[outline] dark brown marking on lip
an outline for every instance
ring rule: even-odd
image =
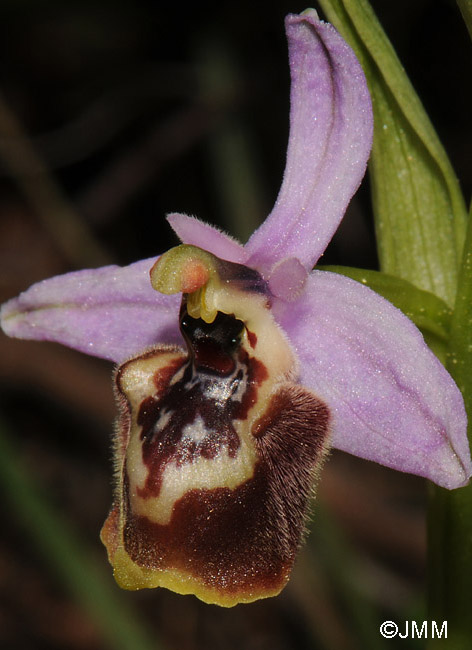
[[[276,396],[273,396],[264,413],[254,423],[251,430],[252,435],[256,438],[262,438],[265,434],[271,430],[271,424],[278,419],[280,413],[290,408],[290,404],[291,396],[289,392],[285,391],[279,391]]]
[[[166,366],[160,369],[154,374],[153,381],[155,388],[157,394],[158,394],[165,390],[166,387],[170,380],[175,374],[184,364],[186,360],[185,356],[181,356],[183,357],[170,363]]]
[[[247,329],[246,330],[248,338],[249,342],[249,343],[253,349],[256,347],[257,341],[257,335],[253,332]]]
[[[169,525],[154,524],[144,516],[136,516],[128,509],[123,537],[125,548],[131,559],[139,566],[156,570],[174,569],[190,574],[202,584],[228,594],[235,594],[242,597],[273,592],[284,586],[302,538],[308,502],[314,480],[327,446],[330,415],[327,407],[307,389],[293,385],[284,385],[273,398],[267,418],[259,423],[259,431],[255,441],[258,459],[252,479],[234,489],[190,490],[175,505]],[[129,502],[125,492],[123,502]]]
[[[152,523],[146,517],[129,515],[124,532],[125,547],[132,560],[139,566],[161,570],[172,568],[191,574],[206,585],[230,593],[275,590],[286,581],[291,558],[285,558],[264,543],[264,532],[262,528],[260,500],[266,490],[266,478],[260,468],[253,479],[233,490],[218,488],[211,490],[192,490],[179,500],[175,506],[171,523],[167,526]]]

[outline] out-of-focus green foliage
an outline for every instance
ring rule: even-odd
[[[91,617],[97,626],[104,640],[117,650],[159,650],[159,642],[150,634],[136,615],[103,567],[96,562],[83,541],[77,538],[65,521],[58,516],[50,506],[33,480],[22,466],[9,442],[4,424],[0,420],[0,482],[2,493],[8,501],[10,511],[35,542],[38,550],[56,573],[64,586]]]
[[[467,27],[470,35],[472,39],[472,0],[457,0],[457,3],[460,9]]]

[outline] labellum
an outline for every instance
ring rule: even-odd
[[[160,345],[122,364],[116,372],[116,388],[121,414],[115,445],[116,483],[115,504],[101,532],[119,585],[128,589],[162,586],[182,594],[193,593],[205,602],[228,606],[278,594],[287,582],[304,530],[308,501],[327,446],[330,416],[327,407],[310,391],[295,384],[297,365],[291,346],[271,316],[269,288],[256,270],[222,260],[196,247],[183,244],[162,256],[151,271],[152,286],[164,293],[183,292],[179,325],[188,350]]]

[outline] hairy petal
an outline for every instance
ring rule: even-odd
[[[286,20],[291,76],[291,103],[289,144],[284,179],[277,201],[271,214],[249,240],[246,247],[251,256],[249,262],[259,267],[268,266],[285,257],[296,256],[309,271],[319,258],[335,231],[364,174],[372,140],[372,112],[370,99],[363,72],[353,52],[331,25],[321,22],[315,11],[309,10],[300,15],[289,15]]]
[[[26,339],[55,341],[94,356],[102,357],[117,362],[121,362],[157,342],[176,342],[181,340],[176,316],[179,308],[179,298],[175,296],[165,296],[153,290],[148,273],[156,259],[147,259],[125,267],[111,266],[69,273],[39,282],[2,306],[0,315],[2,328],[9,336]]]
[[[278,319],[287,332],[298,353],[300,361],[300,382],[313,390],[331,408],[333,415],[333,446],[361,457],[376,461],[392,468],[426,477],[449,489],[466,484],[472,472],[470,456],[466,433],[467,423],[462,396],[448,373],[424,343],[421,333],[398,309],[366,287],[343,276],[316,270],[311,274],[303,297],[294,303],[277,305]]]
[[[243,263],[247,260],[248,255],[243,246],[235,239],[216,228],[195,218],[182,214],[174,213],[167,216],[167,219],[172,228],[183,243],[193,245],[208,251],[220,258],[229,261],[237,263]]]

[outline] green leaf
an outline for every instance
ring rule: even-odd
[[[430,647],[445,650],[469,647],[472,636],[472,618],[470,614],[470,595],[472,591],[472,483],[462,489],[450,492],[434,487],[429,516],[429,535],[430,541],[429,564],[430,586],[430,619],[435,620],[448,620],[448,643],[430,642]],[[451,320],[450,351],[447,367],[463,394],[469,421],[468,430],[469,441],[472,445],[472,219],[469,226],[459,278],[455,310]]]
[[[373,102],[375,127],[373,149],[370,167],[375,218],[381,270],[401,277],[440,297],[450,306],[454,305],[458,270],[461,260],[467,217],[464,200],[451,165],[428,117],[389,41],[377,20],[367,0],[319,0],[327,17],[353,47],[365,71]]]
[[[472,39],[472,0],[457,0],[457,3],[462,14],[464,21],[466,25]]]
[[[443,300],[431,293],[418,288],[406,280],[377,271],[338,266],[317,266],[318,269],[339,273],[357,281],[367,286],[388,300],[410,318],[421,331],[427,344],[444,364],[446,361],[447,349],[452,311]]]
[[[472,443],[472,218],[469,224],[462,265],[460,269],[456,302],[451,325],[450,348],[448,367],[464,396],[467,410],[470,415],[469,430],[469,437]]]

